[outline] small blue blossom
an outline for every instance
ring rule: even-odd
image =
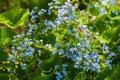
[[[10,70],[11,75],[12,73],[16,73],[16,71],[14,70]]]
[[[53,4],[53,2],[51,2],[47,4],[49,5],[47,6],[52,6]]]
[[[63,78],[60,72],[57,71],[55,72],[56,76],[56,80],[61,80]]]
[[[116,6],[117,3],[116,0],[110,0],[110,2],[112,5]]]
[[[52,13],[52,10],[48,10],[47,13],[49,15],[53,14]]]
[[[46,12],[48,11],[44,9],[41,9],[38,13],[38,15],[42,15]]]
[[[31,10],[30,15],[31,16],[35,14],[35,11],[33,10]]]
[[[111,66],[112,60],[107,60],[106,63],[110,70],[112,70],[112,64]]]
[[[26,54],[22,53],[21,52],[20,57],[24,57],[25,55]]]
[[[35,51],[34,48],[33,48],[29,46],[27,49],[27,51],[34,52]]]
[[[102,3],[103,5],[107,5],[109,1],[110,0],[103,0]]]
[[[70,20],[72,20],[76,18],[76,15],[70,14]]]
[[[110,58],[114,57],[116,54],[113,52],[112,51],[109,55]]]
[[[109,53],[110,52],[107,45],[105,44],[103,44],[103,51],[107,53]]]
[[[64,67],[68,67],[68,64],[63,64],[62,66]]]
[[[63,68],[62,71],[62,76],[65,77],[66,77],[67,74],[66,69],[67,68]]]
[[[56,66],[53,68],[58,69],[61,67],[59,65],[54,65]]]
[[[63,49],[59,49],[59,51],[58,49],[59,55],[63,55],[64,54],[64,50]]]
[[[33,56],[33,52],[25,52],[25,54],[31,57]]]
[[[68,50],[71,52],[73,52],[77,50],[77,48],[75,47],[73,47]]]
[[[118,45],[117,50],[120,51],[120,45]]]
[[[24,48],[22,46],[18,46],[17,49],[18,50],[22,50]]]
[[[12,54],[16,55],[17,53],[18,52],[14,49],[12,49]]]
[[[119,11],[117,10],[113,10],[112,13],[115,13],[113,14],[118,15],[119,13]]]
[[[11,59],[12,62],[16,63],[16,56],[12,56]]]
[[[105,16],[106,12],[106,9],[105,8],[101,8],[100,11],[99,11],[102,16]]]
[[[22,70],[26,70],[27,66],[28,65],[24,63],[22,66]]]

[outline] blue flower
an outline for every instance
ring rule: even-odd
[[[102,3],[103,5],[107,5],[109,1],[110,0],[103,0]]]
[[[26,54],[22,53],[21,52],[20,57],[24,57],[25,55]]]
[[[22,70],[25,70],[27,68],[27,64],[24,63],[22,66]]]
[[[101,8],[100,11],[99,11],[102,16],[104,16],[106,13],[106,9],[105,8]]]
[[[27,51],[34,52],[35,51],[34,48],[33,48],[29,46],[27,49]]]
[[[12,54],[16,55],[17,53],[18,52],[14,49],[12,49]]]
[[[61,67],[59,65],[54,65],[56,66],[53,68],[58,69]]]
[[[52,13],[52,10],[48,10],[47,13],[49,15],[53,14]]]
[[[66,69],[67,68],[63,68],[62,71],[62,76],[65,77],[66,77],[67,74]]]
[[[25,52],[26,55],[32,57],[33,55],[33,53],[31,52]]]
[[[116,54],[113,52],[112,51],[109,55],[110,58],[114,57]]]
[[[120,51],[120,44],[117,48],[118,51]]]
[[[76,15],[70,14],[70,20],[72,20],[76,18]]]
[[[64,67],[68,67],[68,64],[63,64],[62,66]]]
[[[49,5],[47,6],[52,6],[53,4],[53,2],[51,2],[47,4]]]
[[[40,9],[42,10],[39,10],[38,15],[42,15],[46,12],[48,11],[44,9]]]
[[[16,56],[12,56],[11,59],[12,62],[16,63]]]
[[[111,66],[112,60],[107,60],[106,63],[110,70],[112,70],[112,64]]]
[[[18,46],[17,49],[17,50],[21,50],[20,51],[24,48],[22,46]]]
[[[58,49],[59,55],[63,55],[64,54],[64,50],[63,49],[59,49],[59,51]]]
[[[107,45],[105,44],[103,44],[103,51],[107,53],[109,53],[110,52]]]
[[[116,6],[117,3],[116,0],[110,0],[110,2],[112,5]]]
[[[63,77],[61,73],[57,71],[55,72],[56,76],[56,80],[61,80]]]

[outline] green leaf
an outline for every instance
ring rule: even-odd
[[[10,80],[18,80],[17,76],[13,74],[9,74],[9,76]]]
[[[51,58],[51,56],[52,52],[48,50],[43,50],[41,54],[42,59],[47,59]]]
[[[98,74],[97,80],[104,80],[108,78],[106,77],[109,77],[111,75],[112,71],[111,71],[107,68],[106,67],[103,71]]]
[[[20,4],[20,2],[23,0],[10,0],[11,2],[10,6],[11,4],[13,7],[17,7],[18,6],[19,8]]]
[[[41,70],[38,68],[36,68],[30,77],[30,79],[28,80],[33,80],[37,77],[41,75]]]
[[[98,20],[98,22],[97,20],[95,24],[97,29],[100,34],[101,34],[106,30],[106,26],[105,21],[102,20]]]
[[[41,75],[34,78],[34,80],[55,80],[55,73],[56,69],[55,69],[53,70],[52,70],[51,74]]]
[[[118,27],[113,28],[109,30],[109,29],[103,33],[100,37],[100,40],[105,43],[111,43],[109,42],[118,40],[119,36],[120,28],[120,26],[116,26]]]
[[[0,66],[8,69],[12,69],[12,67],[13,65],[9,63],[4,63]],[[7,57],[8,58],[3,58],[6,60],[9,58]],[[6,55],[5,52],[4,55]]]
[[[120,21],[120,16],[115,16],[117,17],[114,17],[110,20],[116,20]]]
[[[2,46],[8,43],[12,40],[14,35],[15,35],[17,34],[13,31],[7,28],[0,28],[0,46]]]
[[[56,38],[54,34],[50,33],[51,34],[42,34],[38,33],[35,37],[36,40],[38,40],[42,39],[43,41],[44,46],[46,44],[52,44],[53,47],[56,41]]]
[[[109,80],[119,80],[120,76],[119,73],[120,75],[120,61],[115,67],[114,65],[114,70],[113,70],[111,75],[109,76],[108,77]]]
[[[120,40],[119,36],[120,30],[120,25],[117,25],[119,26],[115,26],[117,27],[112,30],[116,30],[114,31],[114,35],[112,37],[111,41],[114,42],[118,40],[119,38]]]
[[[34,79],[35,80],[55,80],[52,78],[54,77],[50,75],[46,75],[44,76],[40,76]]]
[[[9,78],[7,74],[3,73],[1,74],[0,75],[0,80],[9,80]]]
[[[62,28],[62,29],[59,30],[54,33],[56,35],[54,36],[60,37],[58,38],[62,40],[65,36],[65,35],[67,32],[67,30]]]
[[[0,15],[0,23],[4,24],[10,28],[17,28],[15,27],[26,25],[24,24],[28,23],[29,13],[29,9],[22,9],[14,8],[1,14]]]
[[[32,9],[36,6],[40,9],[44,8],[45,9],[49,8],[48,7],[47,3],[48,4],[51,0],[43,0],[45,1],[39,0],[29,0],[31,9]]]
[[[6,61],[8,57],[8,54],[2,50],[0,48],[0,63],[2,61]]]
[[[50,59],[42,61],[40,66],[41,72],[42,70],[45,74],[45,72],[51,70],[51,68],[53,68],[56,64],[60,64],[61,66],[62,62],[62,61],[59,55],[55,54],[57,55],[52,56]]]

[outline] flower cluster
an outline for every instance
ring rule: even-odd
[[[101,1],[103,5],[107,5],[109,3],[115,6],[116,4],[116,0],[103,0]],[[99,0],[99,1],[100,1],[101,0]]]
[[[38,67],[40,67],[40,63],[45,59],[40,55],[44,54],[45,50],[47,50],[51,52],[50,57],[55,55],[55,53],[59,55],[61,59],[63,58],[68,59],[74,63],[75,64],[71,64],[75,67],[73,68],[81,69],[86,71],[89,70],[95,72],[100,72],[101,70],[101,64],[106,64],[111,70],[112,68],[112,64],[111,66],[112,60],[116,55],[114,52],[110,51],[108,46],[100,41],[99,40],[99,33],[97,32],[92,32],[89,30],[93,30],[94,27],[92,26],[89,27],[88,25],[83,23],[87,18],[82,15],[83,13],[87,14],[91,16],[89,12],[81,11],[80,12],[76,10],[79,6],[77,4],[73,5],[69,0],[62,5],[61,4],[59,0],[53,0],[53,2],[48,3],[49,8],[47,9],[49,10],[43,9],[39,10],[36,6],[32,11],[31,9],[30,17],[30,21],[28,24],[27,31],[23,34],[19,34],[15,36],[14,37],[11,48],[11,54],[8,59],[12,62],[16,64],[20,64],[22,66],[22,70],[26,70],[29,63],[35,58],[37,58],[38,63],[37,64]],[[64,64],[62,65],[62,69],[61,71],[57,71],[55,72],[56,78],[56,80],[60,80],[66,77],[67,73],[66,69],[68,65],[69,66],[68,64]],[[103,16],[107,14],[106,11],[106,7],[101,7],[98,12]],[[115,5],[116,3],[112,0],[104,0],[101,2],[104,6],[105,5],[109,2]],[[104,61],[100,57],[99,53],[103,53],[107,56]],[[55,39],[56,39],[54,43],[51,38],[47,37],[51,34],[54,35]],[[55,16],[55,19],[49,19],[43,18],[46,16]],[[90,20],[91,21],[95,21],[97,16],[93,16]],[[97,2],[96,2],[94,6],[95,8],[99,8],[99,6]],[[55,69],[59,69],[60,68],[59,64],[55,65]],[[114,14],[118,15],[118,11],[113,11]],[[83,17],[83,21],[79,19],[79,17]],[[91,9],[94,7],[89,5],[89,8]],[[97,40],[99,43],[98,45],[96,42]],[[120,50],[119,47],[118,45],[118,50]],[[37,37],[39,39],[36,39],[36,35]]]
[[[67,76],[66,68],[68,67],[68,64],[63,64],[62,67],[62,71],[61,72],[57,71],[55,73],[56,76],[56,80],[63,80],[61,79]],[[59,69],[61,67],[59,65],[55,65],[55,69]]]

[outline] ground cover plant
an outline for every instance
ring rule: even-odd
[[[1,0],[0,3],[0,80],[119,80],[120,75],[120,16],[120,0],[17,0]]]

